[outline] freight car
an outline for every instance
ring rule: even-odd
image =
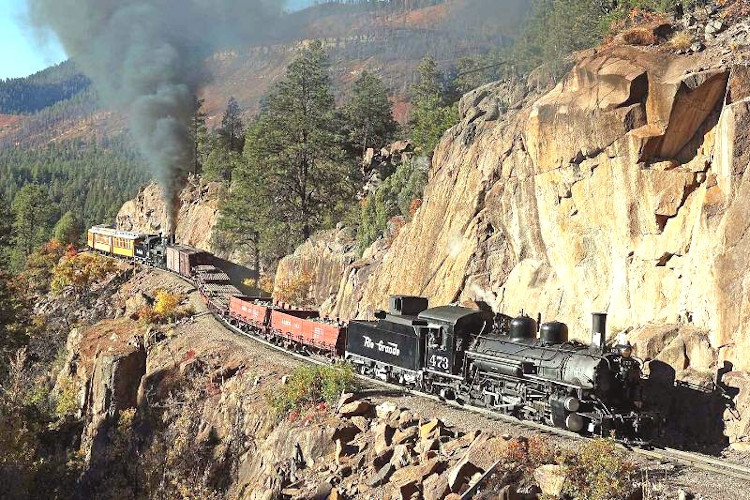
[[[259,334],[269,341],[294,351],[308,351],[338,358],[343,353],[347,329],[346,325],[339,321],[320,317],[318,312],[296,308],[283,304],[275,304],[266,299],[257,299],[241,296],[235,296],[230,299],[229,318],[233,325],[247,332]]]

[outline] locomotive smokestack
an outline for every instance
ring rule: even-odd
[[[606,327],[607,313],[592,313],[592,347],[603,350],[605,345],[606,337]]]

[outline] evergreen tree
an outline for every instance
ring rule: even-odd
[[[72,211],[67,211],[59,220],[56,224],[53,230],[53,237],[63,244],[70,244],[77,245],[80,241],[83,231],[83,229],[79,221],[75,216]]]
[[[0,268],[3,268],[7,265],[8,251],[12,241],[11,237],[12,233],[12,224],[13,220],[9,204],[6,199],[6,196],[0,191]]]
[[[241,116],[241,111],[237,102],[234,97],[230,97],[227,107],[224,113],[220,127],[218,131],[223,146],[226,150],[236,152],[241,154],[243,150],[245,141],[244,134],[244,125]]]
[[[47,202],[47,196],[43,188],[37,184],[27,184],[17,194],[12,205],[12,211],[14,215],[13,232],[15,243],[17,266],[19,256],[24,258],[31,254],[34,248],[45,241],[49,226],[50,208]]]
[[[259,116],[248,132],[244,160],[233,179],[232,189],[222,208],[223,218],[219,228],[236,234],[258,235],[257,241],[264,255],[272,259],[282,256],[311,235],[313,231],[333,224],[352,196],[353,189],[349,177],[352,162],[346,156],[342,146],[343,140],[337,120],[326,56],[319,41],[301,50],[298,56],[289,66],[285,78],[274,86],[264,101]]]
[[[428,57],[421,62],[418,69],[419,73],[419,80],[412,90],[414,110],[411,122],[411,139],[428,154],[433,152],[444,133],[458,121],[458,107],[456,102],[450,103],[442,84],[442,77],[434,60]]]
[[[207,114],[201,109],[204,103],[204,99],[200,99],[196,96],[193,96],[194,102],[194,109],[193,116],[191,120],[191,128],[190,132],[193,145],[193,166],[192,171],[195,175],[200,172],[208,155],[207,148],[207,129],[206,122]]]
[[[363,155],[369,147],[378,147],[388,144],[394,137],[398,129],[398,125],[393,118],[391,103],[388,98],[388,90],[379,77],[365,71],[354,84],[352,93],[343,110],[348,134],[348,140],[356,154]]]
[[[420,63],[417,68],[418,76],[418,83],[412,87],[412,100],[417,102],[438,96],[442,99],[443,91],[442,78],[437,63],[433,57],[425,57]]]
[[[225,149],[221,146],[212,148],[206,159],[203,169],[205,179],[213,181],[230,181],[232,178],[232,173],[242,161],[242,157],[240,153]]]

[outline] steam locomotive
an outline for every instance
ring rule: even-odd
[[[421,390],[527,420],[548,424],[575,432],[637,439],[651,438],[659,429],[659,416],[643,409],[641,365],[632,355],[632,347],[622,339],[622,344],[609,348],[605,346],[606,314],[593,314],[592,345],[569,341],[567,326],[559,321],[541,324],[524,314],[514,318],[503,315],[490,316],[477,310],[454,306],[429,307],[424,297],[391,297],[389,312],[379,312],[375,322],[350,321],[344,357],[364,375],[414,387]]]
[[[428,307],[428,300],[422,297],[396,296],[390,298],[389,310],[377,312],[375,321],[352,320],[347,324],[336,319],[324,318],[317,312],[259,298],[243,296],[223,271],[214,266],[211,254],[175,244],[161,236],[126,233],[98,226],[89,231],[88,243],[92,249],[115,256],[126,257],[154,266],[168,269],[194,282],[212,312],[234,327],[290,350],[326,356],[334,362],[345,360],[363,375],[509,415],[581,433],[640,440],[653,438],[659,429],[660,417],[644,407],[641,396],[643,379],[640,362],[633,357],[630,345],[623,338],[614,346],[606,347],[606,314],[592,315],[592,343],[588,345],[568,340],[568,326],[559,322],[541,323],[523,314],[514,317],[455,306]]]

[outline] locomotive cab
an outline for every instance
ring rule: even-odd
[[[472,335],[476,336],[484,330],[486,322],[482,312],[471,309],[460,307],[443,306],[426,310],[420,313],[418,317],[428,323],[426,329],[425,364],[425,369],[429,372],[461,378],[464,364],[464,354],[470,343]]]

